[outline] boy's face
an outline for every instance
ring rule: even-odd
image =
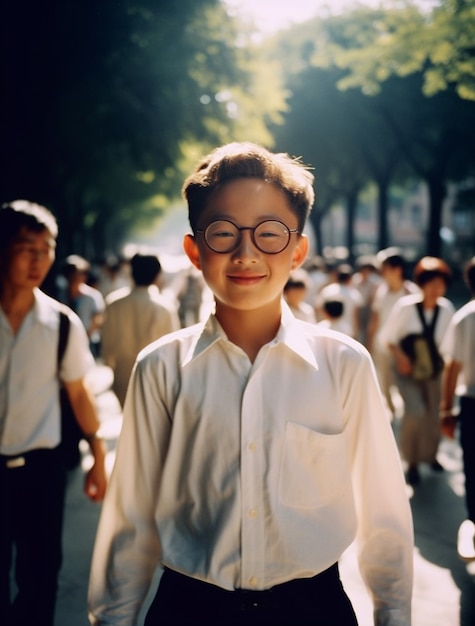
[[[8,249],[5,266],[2,271],[4,284],[21,289],[32,289],[42,284],[54,261],[55,255],[55,241],[47,229],[37,233],[23,227]]]
[[[195,236],[187,235],[184,242],[185,250],[194,266],[201,270],[208,285],[213,292],[216,300],[217,313],[220,306],[241,310],[255,310],[273,303],[279,308],[282,293],[290,272],[301,265],[305,259],[308,249],[307,237],[291,232],[289,242],[285,249],[276,254],[268,254],[258,249],[254,243],[251,230],[242,230],[237,248],[229,252],[219,253],[211,250],[205,240],[203,232],[197,232]],[[297,229],[298,223],[297,217],[290,208],[284,193],[275,186],[260,179],[244,178],[231,181],[215,192],[209,199],[205,209],[199,219],[198,228],[203,230],[212,222],[219,220],[228,220],[240,228],[252,228],[267,220],[275,220],[284,224],[289,230]]]

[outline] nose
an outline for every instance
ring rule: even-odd
[[[252,229],[242,228],[240,232],[240,236],[238,244],[233,253],[233,261],[238,263],[245,261],[256,262],[260,253],[257,247],[254,245],[252,237]]]

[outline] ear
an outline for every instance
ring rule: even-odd
[[[307,235],[301,235],[298,240],[298,242],[294,250],[291,265],[292,270],[296,269],[302,265],[306,258],[308,253],[309,245],[309,241]]]
[[[199,270],[201,270],[201,266],[198,248],[196,241],[194,236],[190,234],[185,234],[183,242],[183,247],[185,252],[193,266]]]

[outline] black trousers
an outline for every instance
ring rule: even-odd
[[[243,590],[229,591],[188,577],[167,569],[163,573],[157,593],[149,609],[144,626],[183,626],[189,624],[193,626],[261,626],[268,623],[277,626],[357,626],[357,620],[352,606],[342,586],[339,576],[338,566],[336,564],[313,578],[295,580],[274,587],[265,591],[251,591]]]
[[[0,499],[2,511],[0,518],[0,613],[2,626],[53,626],[54,613],[57,590],[57,581],[62,559],[61,543],[66,477],[62,456],[58,449],[52,450],[41,449],[13,457],[0,456]],[[14,585],[10,585],[13,564]],[[16,587],[16,593],[12,593],[11,586]]]
[[[468,518],[475,523],[475,398],[465,396],[460,398],[460,412],[459,416],[460,428],[460,443],[462,448],[465,479],[465,494]]]

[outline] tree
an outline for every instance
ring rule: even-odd
[[[448,180],[459,180],[473,171],[474,164],[473,143],[473,119],[475,104],[470,100],[459,98],[460,85],[452,85],[430,97],[424,95],[423,88],[427,81],[426,73],[415,71],[416,65],[403,65],[399,57],[383,67],[379,60],[387,55],[385,40],[380,38],[380,31],[387,33],[388,25],[407,24],[405,45],[409,50],[420,38],[419,30],[424,16],[411,5],[402,10],[389,11],[362,9],[340,17],[328,19],[321,29],[310,61],[329,73],[337,68],[341,75],[335,84],[350,93],[361,77],[370,77],[357,92],[364,98],[360,107],[353,106],[354,115],[359,117],[355,139],[360,147],[370,170],[380,189],[380,228],[379,245],[385,245],[385,231],[384,216],[388,213],[384,201],[398,151],[415,174],[427,183],[430,196],[430,219],[427,235],[426,251],[437,256],[441,248],[440,236],[441,210]],[[369,116],[373,119],[369,124],[360,122]],[[386,139],[377,146],[382,131]],[[395,75],[395,67],[399,68],[400,76]]]
[[[379,91],[383,82],[392,75],[402,77],[421,72],[424,78],[422,88],[425,96],[431,96],[452,87],[461,98],[475,100],[475,47],[474,43],[475,21],[475,0],[443,0],[431,12],[422,11],[417,2],[406,2],[401,9],[398,3],[394,9],[379,10],[374,12],[369,9],[362,9],[353,14],[357,21],[366,14],[373,15],[373,28],[365,31],[364,36],[359,38],[358,44],[350,48],[333,43],[331,52],[332,62],[342,69],[348,70],[348,74],[340,83],[341,88],[358,87],[368,94],[373,94]]]
[[[197,144],[215,145],[250,130],[256,140],[269,138],[264,120],[273,118],[282,102],[269,78],[267,85],[274,89],[261,114],[251,107],[253,95],[259,90],[256,65],[251,62],[246,49],[235,45],[238,35],[234,23],[218,0],[117,0],[113,3],[99,3],[95,0],[49,0],[39,3],[34,0],[19,0],[3,9],[0,34],[5,108],[2,126],[2,173],[0,195],[4,201],[21,196],[46,204],[58,215],[64,248],[82,252],[89,244],[96,253],[119,243],[135,224],[150,222],[179,192],[183,177],[179,166]]]

